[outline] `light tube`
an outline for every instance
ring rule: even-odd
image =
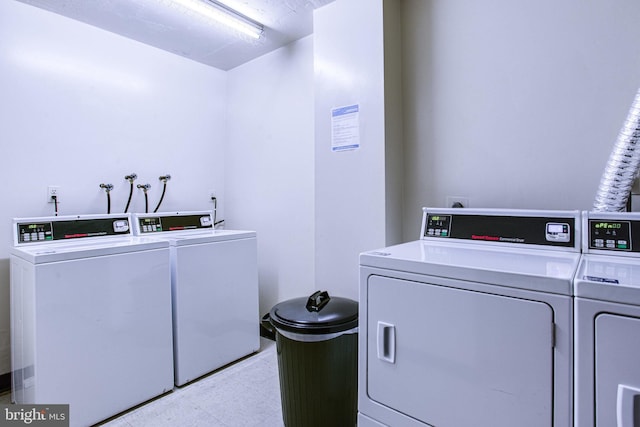
[[[221,3],[216,0],[170,0],[175,4],[179,5],[189,10],[216,21],[244,34],[256,39],[260,38],[264,30],[263,26],[253,21],[236,11]]]

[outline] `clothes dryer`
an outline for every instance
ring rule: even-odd
[[[173,389],[173,376],[169,250],[167,242],[132,237],[129,214],[29,218],[13,220],[14,244],[10,251],[11,278],[12,400],[20,404],[70,404],[70,426],[89,426]]]
[[[640,213],[618,213],[584,212],[583,217],[583,256],[575,279],[575,354],[576,426],[606,427],[610,426],[633,427],[640,425],[640,284]]]
[[[258,273],[257,268],[257,240],[255,231],[214,230],[211,210],[194,212],[139,214],[135,216],[136,234],[169,241],[171,256],[171,285],[172,289],[175,384],[181,386],[259,349]]]
[[[417,426],[460,427],[477,426],[514,427],[570,426],[572,421],[573,341],[572,281],[580,258],[580,216],[578,211],[539,211],[424,208],[420,240],[362,253],[360,257],[359,389],[359,426]]]

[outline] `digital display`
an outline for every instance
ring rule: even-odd
[[[598,222],[594,224],[594,228],[597,229],[612,230],[621,229],[623,225],[619,222]]]
[[[550,224],[548,227],[548,231],[552,233],[561,233],[566,232],[566,227],[565,227],[561,224]]]
[[[632,251],[631,225],[630,221],[589,220],[589,248],[593,249],[619,251]]]
[[[568,223],[559,223],[551,222],[546,224],[546,240],[550,242],[566,242],[570,241],[571,237],[569,232],[570,228]]]

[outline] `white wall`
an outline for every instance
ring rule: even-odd
[[[314,105],[313,82],[313,37],[309,36],[228,72],[228,140],[225,153],[226,211],[229,218],[226,227],[236,229],[256,229],[258,236],[258,246],[260,289],[260,313],[265,314],[275,304],[284,300],[309,295],[314,290],[314,159],[313,109]]]
[[[0,374],[10,371],[9,328],[9,275],[8,248],[12,242],[11,217],[52,215],[52,205],[46,203],[46,187],[51,184],[61,186],[61,214],[105,213],[107,199],[98,185],[103,182],[113,183],[113,210],[121,213],[126,203],[128,184],[123,177],[133,171],[139,175],[138,183],[150,182],[150,209],[154,208],[160,196],[161,186],[157,177],[169,172],[172,176],[161,210],[210,209],[209,190],[216,189],[223,200],[224,180],[223,148],[225,135],[226,73],[16,1],[0,1],[0,142],[2,149],[0,166]],[[144,198],[137,188],[130,211],[144,212]]]
[[[314,11],[315,65],[315,134],[316,202],[315,245],[316,287],[340,296],[358,300],[358,257],[360,252],[386,246],[386,190],[384,61],[383,0],[339,0]],[[359,104],[359,136],[360,148],[352,151],[332,151],[331,126],[331,109]]]
[[[400,238],[401,208],[401,156],[399,46],[399,2],[392,0],[381,2],[339,0],[315,11],[313,35],[230,71],[228,75],[228,143],[226,147],[226,211],[230,219],[227,228],[249,228],[258,230],[260,289],[260,313],[266,313],[276,302],[308,295],[318,289],[328,289],[331,294],[358,299],[357,278],[359,252],[381,246]],[[331,153],[330,138],[330,108],[357,102],[361,107],[361,149],[353,152]],[[389,10],[393,13],[387,28],[394,37],[383,37],[383,17]],[[385,108],[395,120],[394,126],[387,126]],[[395,55],[385,69],[384,54]]]
[[[405,177],[404,237],[414,239],[419,227],[420,207],[425,205],[444,206],[447,196],[468,196],[472,207],[545,208],[556,209],[590,209],[602,171],[640,82],[640,25],[640,2],[633,0],[605,1],[553,0],[531,1],[489,0],[480,2],[469,0],[404,0],[403,5],[403,34]]]

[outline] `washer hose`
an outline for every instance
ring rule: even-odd
[[[111,214],[111,201],[110,192],[113,188],[113,184],[106,184],[102,183],[99,187],[105,189],[107,198],[107,214]]]
[[[134,186],[134,182],[137,177],[138,176],[134,173],[131,174],[126,176],[124,178],[130,182],[130,190],[127,203],[125,208],[124,213],[127,213],[128,210],[131,202],[133,191]]]
[[[151,185],[147,183],[148,184],[138,184],[137,187],[143,190],[145,199],[145,213],[148,213],[148,190],[151,186]]]
[[[213,215],[213,228],[215,229],[216,226],[220,224],[225,222],[225,220],[224,219],[217,221],[217,198],[213,196],[212,195],[211,199],[214,204]]]
[[[163,181],[164,184],[160,199],[159,200],[153,212],[157,212],[164,198],[167,186],[167,182],[171,177],[168,173],[167,175],[159,177],[159,180]]]

